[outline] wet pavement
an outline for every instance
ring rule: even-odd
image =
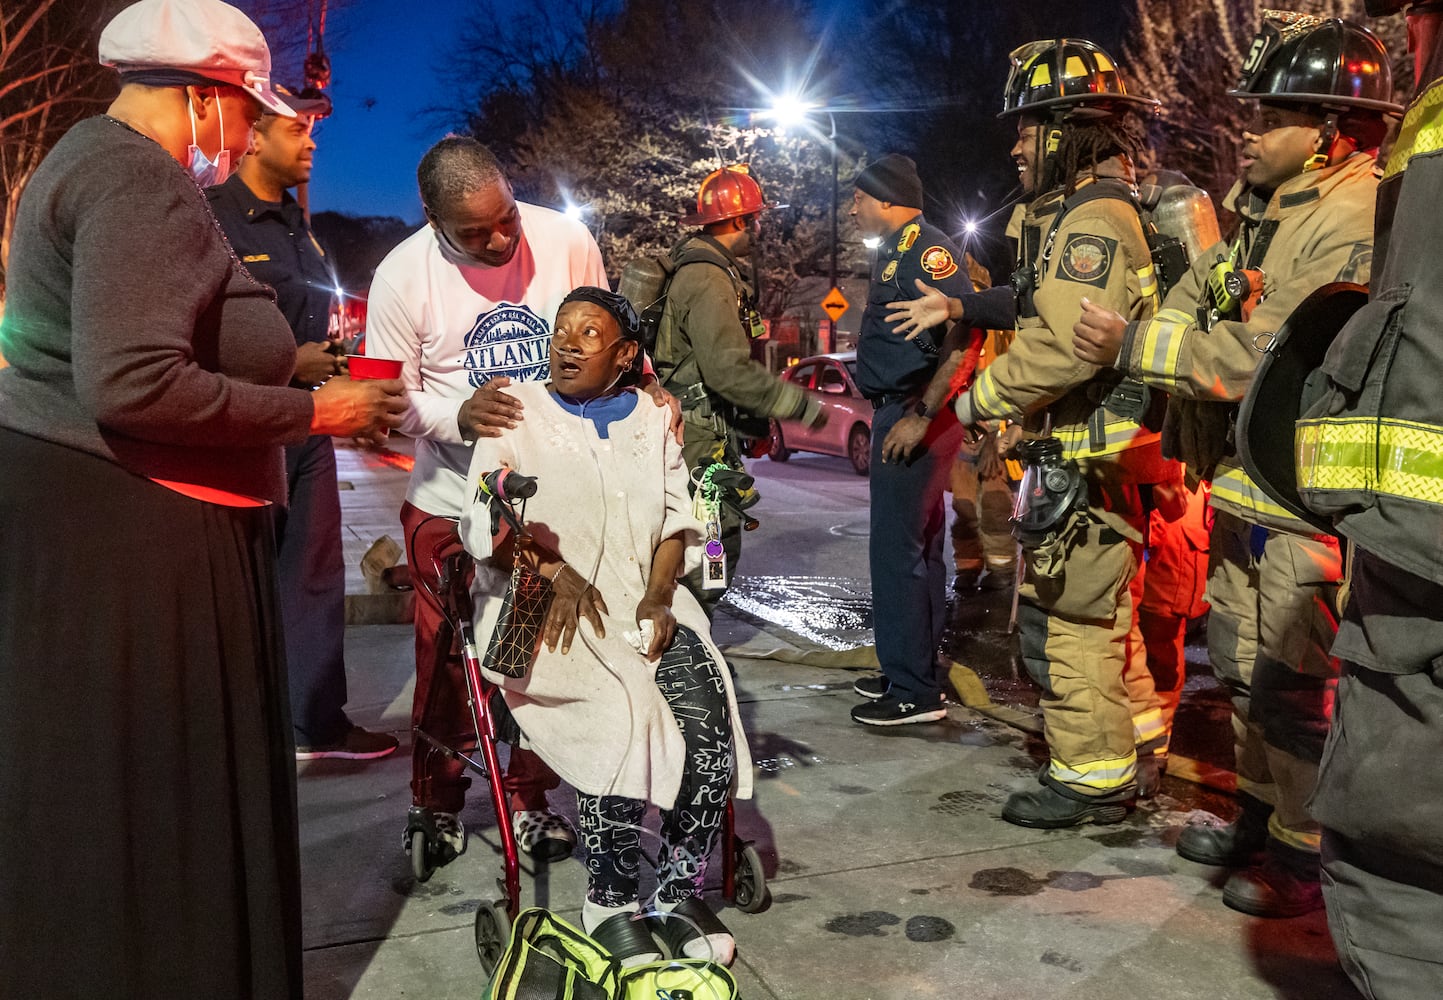
[[[1230,813],[1225,795],[1169,774],[1160,795],[1117,825],[1042,832],[1013,827],[997,816],[1009,789],[1028,783],[1045,757],[1045,745],[1031,730],[955,705],[939,724],[878,730],[848,721],[854,679],[872,670],[866,567],[866,490],[842,460],[796,458],[784,466],[757,462],[762,527],[747,539],[741,580],[714,629],[737,673],[740,706],[755,763],[756,796],[737,805],[738,832],[761,853],[770,899],[765,911],[747,916],[708,895],[738,939],[736,975],[747,1000],[884,1000],[935,997],[1112,999],[1134,997],[1344,1000],[1355,995],[1337,968],[1322,914],[1286,921],[1261,921],[1227,910],[1219,900],[1223,872],[1182,861],[1171,848],[1181,827],[1200,810]],[[402,738],[402,753],[368,765],[321,761],[300,765],[307,994],[313,1000],[413,997],[475,1000],[484,986],[472,939],[474,914],[497,897],[496,819],[481,781],[473,788],[463,816],[471,836],[468,852],[424,883],[415,882],[401,847],[409,780],[410,625],[354,625],[346,634],[354,719]],[[1009,595],[975,594],[953,599],[944,654],[974,671],[994,703],[1035,724],[1036,688],[1016,666],[1014,640],[1006,634]],[[405,484],[394,463],[342,451],[349,551],[362,552],[393,518]],[[1228,752],[1227,702],[1201,662],[1195,664],[1179,715],[1175,747],[1185,755],[1225,765]],[[572,860],[539,869],[525,861],[522,903],[548,906],[575,921],[586,876]],[[554,807],[574,815],[574,799],[563,790],[551,794]]]

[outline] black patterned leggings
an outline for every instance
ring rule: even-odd
[[[686,746],[686,760],[675,807],[661,812],[661,847],[657,861],[658,900],[674,904],[701,892],[708,860],[721,831],[734,768],[731,721],[724,683],[719,667],[694,631],[679,626],[670,647],[661,656],[655,680],[677,721]],[[640,830],[646,808],[645,801],[619,796],[596,796],[578,792],[578,815],[588,879],[587,899],[594,904],[615,908],[638,900],[641,847]]]

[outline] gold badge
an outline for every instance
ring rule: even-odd
[[[958,269],[957,264],[950,251],[939,245],[935,245],[923,251],[920,262],[923,269],[935,279],[942,280],[956,273]]]
[[[896,271],[898,264],[898,260],[892,260],[887,263],[881,275],[881,281],[888,281],[892,279]]]
[[[920,233],[920,226],[915,223],[910,223],[903,230],[898,242],[897,247],[898,251],[904,253],[910,250],[915,243]]]

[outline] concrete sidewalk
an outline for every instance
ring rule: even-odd
[[[1031,780],[1046,753],[1040,741],[1022,730],[958,706],[942,724],[867,730],[848,721],[855,670],[734,656],[742,709],[756,765],[757,795],[738,805],[738,833],[755,842],[766,866],[772,905],[760,914],[720,911],[738,939],[737,977],[747,1000],[886,1000],[923,997],[1030,998],[1353,998],[1356,994],[1338,970],[1322,914],[1289,921],[1261,921],[1227,910],[1220,900],[1221,872],[1180,860],[1171,847],[1195,806],[1221,809],[1220,800],[1170,776],[1161,795],[1117,826],[1029,832],[997,818],[1010,785]],[[463,815],[472,838],[467,853],[422,885],[413,881],[401,841],[409,795],[410,625],[354,625],[347,634],[352,718],[401,737],[402,752],[372,765],[322,761],[299,766],[308,998],[412,998],[475,1000],[484,985],[472,942],[474,911],[496,898],[500,864],[490,799],[479,780]],[[404,472],[342,448],[350,564],[394,515],[404,488]],[[523,877],[523,905],[544,905],[575,921],[586,879],[578,861],[569,860]],[[717,624],[718,641],[751,649],[781,641],[750,616],[729,615]],[[564,788],[552,794],[553,806],[574,816],[574,799]],[[1024,716],[1032,711],[1020,698],[1012,706]]]

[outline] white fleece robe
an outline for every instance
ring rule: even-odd
[[[569,654],[548,651],[543,643],[529,676],[515,679],[488,673],[488,679],[498,684],[529,744],[570,786],[593,795],[618,795],[673,807],[686,758],[684,743],[666,700],[655,684],[655,666],[625,640],[623,632],[636,630],[635,609],[645,593],[655,552],[662,540],[680,533],[687,548],[682,573],[699,562],[702,526],[693,515],[681,449],[670,432],[670,410],[642,397],[630,415],[609,425],[609,438],[601,438],[591,420],[565,411],[542,383],[513,384],[508,389],[526,409],[518,428],[475,442],[461,522],[462,542],[477,561],[475,583],[477,644],[484,650],[495,627],[510,571],[489,561],[494,548],[487,505],[476,497],[482,475],[504,465],[538,480],[537,494],[526,503],[525,518],[532,537],[556,551],[599,590],[608,609],[601,638],[583,618]],[[727,667],[712,641],[707,618],[688,589],[678,585],[671,607],[678,623],[694,630],[714,656],[727,689],[737,765],[735,796],[748,799],[751,793],[751,763]]]

